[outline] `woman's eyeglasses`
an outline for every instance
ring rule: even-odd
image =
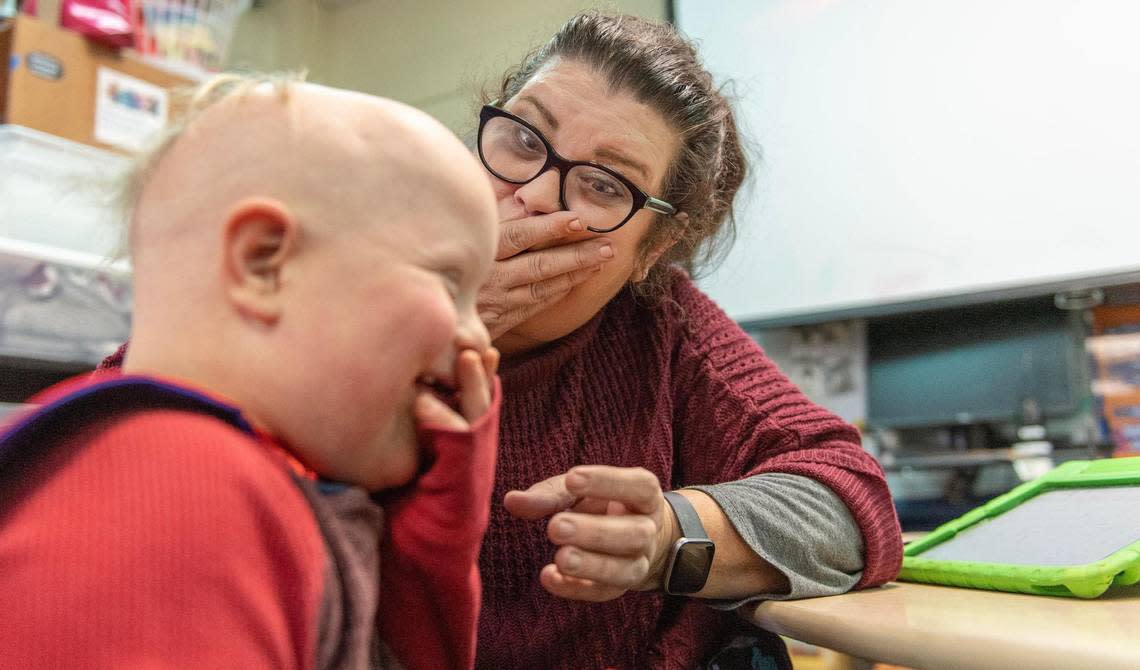
[[[562,207],[578,214],[583,225],[590,231],[604,233],[618,229],[643,208],[667,215],[676,214],[676,208],[665,201],[649,196],[617,171],[592,162],[570,161],[558,155],[545,137],[529,123],[494,105],[486,105],[481,109],[478,139],[479,156],[487,170],[500,179],[515,184],[526,184],[551,168],[556,168],[560,176],[560,198]]]

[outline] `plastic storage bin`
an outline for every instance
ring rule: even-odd
[[[124,157],[19,126],[0,124],[0,237],[85,254],[100,261],[109,259],[119,251],[122,230],[112,210],[115,180],[130,164]]]
[[[123,157],[21,127],[0,125],[0,356],[85,364],[96,363],[129,337],[132,292],[126,263],[110,261],[120,244],[121,228],[111,209],[114,181],[129,164]]]

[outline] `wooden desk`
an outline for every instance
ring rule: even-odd
[[[921,669],[953,669],[1006,670],[1028,668],[1036,670],[1135,670],[1140,667],[1140,586],[1111,589],[1102,599],[1086,600],[1026,595],[908,583],[891,583],[881,588],[837,596],[795,601],[762,603],[746,615],[755,625],[802,641],[861,658]]]

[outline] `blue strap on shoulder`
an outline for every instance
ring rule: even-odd
[[[57,399],[20,418],[0,435],[0,496],[6,498],[7,484],[20,480],[30,465],[38,461],[94,418],[103,419],[114,414],[134,410],[171,409],[208,415],[223,421],[249,435],[254,435],[254,429],[238,410],[195,391],[152,379],[128,376],[112,378],[80,389]]]

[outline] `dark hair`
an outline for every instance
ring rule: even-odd
[[[652,227],[641,244],[642,259],[659,244],[673,237],[676,242],[649,271],[646,281],[634,285],[641,295],[651,298],[662,297],[667,289],[668,266],[676,263],[693,275],[714,265],[735,240],[734,198],[745,177],[747,167],[732,109],[699,59],[694,45],[669,25],[630,16],[614,16],[588,10],[568,20],[549,41],[529,54],[519,66],[505,74],[496,97],[504,101],[516,95],[536,72],[554,57],[583,63],[595,69],[611,87],[628,92],[639,101],[655,109],[678,134],[680,147],[666,175],[663,192],[657,195],[688,215],[688,224],[683,226],[677,218],[658,215],[659,224]]]

